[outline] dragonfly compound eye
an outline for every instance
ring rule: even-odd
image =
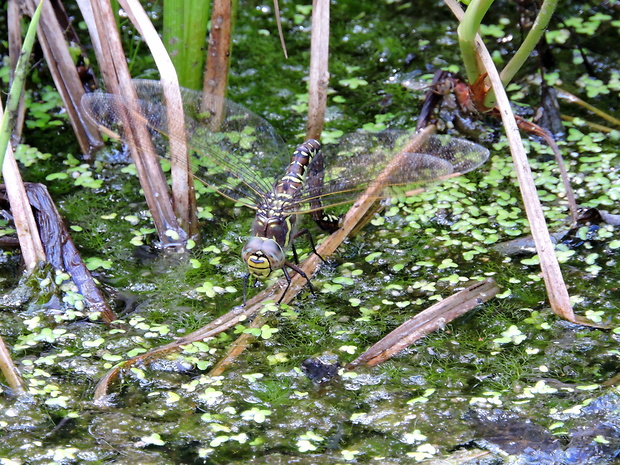
[[[250,273],[260,279],[264,279],[268,277],[272,271],[282,268],[285,262],[285,258],[283,250],[276,242],[271,239],[260,237],[255,237],[250,239],[244,248],[242,254],[243,261],[247,264]]]

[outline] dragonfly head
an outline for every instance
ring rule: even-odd
[[[272,271],[282,268],[285,263],[285,257],[284,252],[279,244],[272,239],[261,237],[252,237],[246,244],[243,249],[242,254],[243,261],[247,264],[250,274],[260,279],[264,279],[268,277]]]

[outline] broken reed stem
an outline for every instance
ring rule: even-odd
[[[0,101],[0,118],[2,122],[0,130],[0,165],[6,188],[25,266],[28,274],[32,273],[38,264],[46,260],[45,254],[35,219],[27,197],[26,190],[13,154],[10,137],[14,127],[15,118],[24,89],[24,84],[30,56],[33,45],[43,2],[40,2],[33,16],[18,60],[14,70],[14,75],[7,103],[7,110],[5,114]]]
[[[567,288],[563,278],[550,236],[524,148],[510,103],[494,63],[480,36],[476,35],[475,45],[476,51],[485,67],[497,102],[497,107],[501,116],[513,159],[518,182],[531,231],[535,241],[537,251],[550,305],[555,314],[574,323],[583,324],[583,320],[575,317]],[[444,0],[458,19],[462,20],[464,14],[459,4],[453,0]]]
[[[241,354],[255,339],[255,336],[250,333],[243,332],[233,343],[229,348],[226,353],[210,371],[208,375],[211,376],[220,376]],[[267,322],[269,317],[264,314],[258,314],[246,328],[248,329],[259,328],[263,326]]]
[[[141,4],[136,0],[120,0],[121,5],[149,48],[159,72],[165,101],[166,115],[170,135],[169,142],[171,169],[172,192],[174,212],[179,223],[179,227],[187,234],[187,238],[197,237],[199,233],[195,194],[193,188],[193,174],[190,168],[189,152],[186,142],[185,124],[182,99],[177,73],[170,57],[159,35]]]
[[[329,77],[328,67],[329,63],[330,5],[329,0],[314,0],[312,12],[311,55],[310,59],[308,117],[306,131],[306,139],[320,139],[324,125]]]
[[[209,120],[210,130],[214,132],[218,131],[226,116],[225,111],[224,99],[226,92],[232,43],[231,36],[233,24],[233,14],[232,2],[228,0],[214,0],[213,4],[206,65],[203,81],[203,98],[201,106],[202,112],[211,114]]]
[[[168,191],[167,181],[155,152],[151,138],[147,128],[143,125],[132,124],[128,118],[123,121],[127,130],[126,141],[129,147],[148,206],[160,239],[164,246],[178,244],[178,240],[171,238],[168,230],[176,231],[178,238],[183,238],[186,234],[180,227],[173,208]],[[93,39],[93,43],[99,45],[95,50],[100,69],[108,92],[121,95],[130,107],[132,112],[136,112],[135,103],[137,98],[125,57],[115,19],[110,3],[104,0],[93,0],[90,4],[94,20],[87,23],[90,28],[89,32]]]

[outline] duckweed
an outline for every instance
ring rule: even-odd
[[[142,366],[132,366],[113,388],[112,409],[92,410],[92,387],[112,366],[198,328],[240,303],[245,270],[238,256],[242,235],[251,228],[251,212],[243,212],[198,184],[203,243],[189,243],[190,258],[171,260],[161,253],[131,166],[85,165],[75,157],[65,154],[66,166],[44,174],[84,256],[123,318],[118,328],[100,326],[64,273],[51,273],[36,283],[36,289],[58,286],[39,304],[17,297],[6,281],[1,330],[28,385],[29,404],[3,396],[0,459],[35,463],[96,463],[123,459],[137,463],[246,463],[254,457],[351,463],[375,460],[403,463],[450,458],[455,449],[492,448],[481,429],[485,418],[496,432],[512,434],[499,417],[528,421],[568,448],[590,427],[592,433],[579,448],[598,447],[590,456],[604,464],[618,449],[617,429],[601,430],[592,425],[616,424],[620,392],[601,385],[619,370],[618,329],[603,331],[560,322],[548,308],[536,254],[503,256],[489,246],[530,234],[504,139],[495,135],[492,158],[479,172],[431,186],[420,194],[393,202],[359,234],[344,244],[313,279],[318,295],[305,291],[286,308],[266,307],[269,322],[254,330],[242,324],[225,335],[184,346],[182,352]],[[414,44],[404,40],[414,27],[409,3],[390,2],[378,13],[376,7],[338,2],[333,15],[350,19],[345,31],[336,25],[334,53],[347,59],[335,59],[324,142],[361,127],[411,126],[412,111],[420,97],[398,87],[398,73],[426,69],[429,63],[456,67],[458,52],[443,33],[454,22],[434,11],[436,24],[445,26],[437,39],[425,24]],[[292,62],[256,59],[277,54],[277,41],[264,40],[274,20],[260,8],[240,10],[230,96],[271,119],[293,147],[304,127],[307,95],[304,81],[310,7],[297,5],[289,16],[298,29],[291,39]],[[314,385],[298,369],[305,358],[329,352],[347,363],[408,318],[475,279],[493,275],[504,291],[492,301],[415,344],[385,364],[343,374],[325,386]],[[584,226],[574,234],[580,240],[556,246],[577,313],[597,324],[618,327],[617,280],[620,270],[614,254],[620,246],[617,228],[603,225],[594,235]],[[581,205],[615,211],[619,197],[617,140],[572,121],[561,146]],[[547,148],[534,141],[527,146],[550,230],[566,229],[568,214],[563,189]],[[619,75],[613,71],[595,79],[570,69],[547,77],[550,81],[574,82],[583,93],[613,99]],[[206,375],[239,333],[256,334],[257,340],[221,378]],[[550,41],[568,41],[574,35],[589,36],[592,28],[611,26],[610,19],[589,13],[569,28],[549,31]],[[521,104],[534,99],[536,77],[514,83],[515,95]],[[23,158],[50,166],[50,156],[26,149]],[[487,33],[510,38],[510,25],[501,23]],[[572,63],[575,56],[562,50],[564,63]],[[548,455],[558,458],[563,451],[552,449]],[[499,452],[492,452],[493,461],[504,460]],[[309,246],[302,242],[299,249],[309,254]]]

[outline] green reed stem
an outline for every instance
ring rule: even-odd
[[[475,37],[484,16],[493,2],[493,0],[473,0],[466,9],[465,15],[458,28],[459,43],[463,60],[465,66],[468,82],[474,83],[482,73],[481,69],[478,62],[475,43]]]
[[[525,62],[538,43],[544,33],[557,6],[558,0],[545,0],[537,17],[532,27],[521,45],[513,57],[501,72],[500,77],[505,87],[512,79]]]
[[[0,167],[2,167],[6,150],[8,145],[20,99],[23,92],[27,67],[35,38],[41,10],[42,0],[37,7],[32,17],[15,70],[11,87],[6,104],[6,110],[3,116],[0,128]]]
[[[171,57],[177,72],[181,86],[197,90],[202,87],[202,79],[205,63],[207,44],[207,26],[209,19],[210,2],[203,0],[165,0],[163,12],[163,35],[165,45]]]

